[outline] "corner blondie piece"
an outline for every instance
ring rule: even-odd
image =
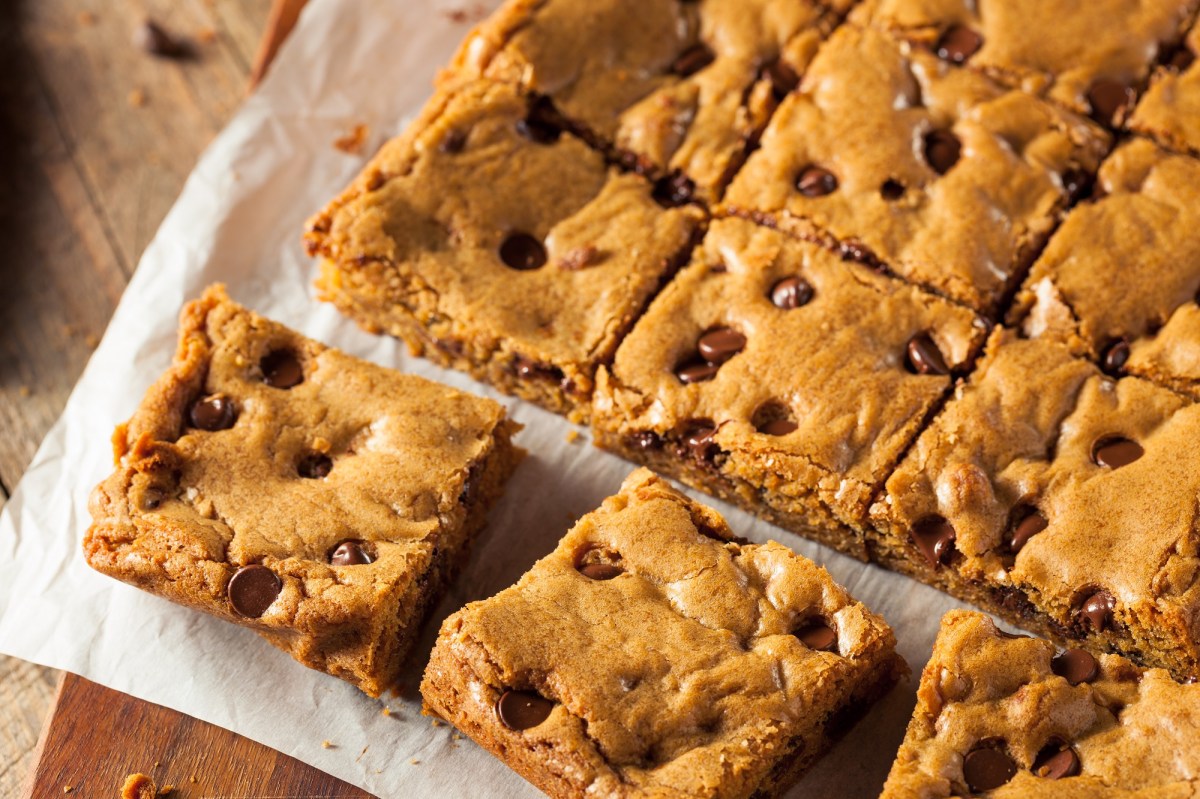
[[[1200,400],[1200,296],[1196,301],[1181,306],[1161,329],[1152,335],[1141,339],[1131,345],[1129,358],[1122,369],[1125,373],[1137,375],[1161,384]]]
[[[854,263],[844,263],[827,250],[738,218],[715,221],[690,265],[665,289],[620,348],[612,368],[600,371],[593,416],[597,444],[737,504],[780,525],[865,560],[863,528],[871,498],[953,382],[953,373],[966,367],[986,336],[986,324],[971,311]]]
[[[879,27],[919,44],[949,62],[975,68],[1004,83],[1045,97],[1083,114],[1089,113],[1104,124],[1119,124],[1132,107],[1136,92],[1143,86],[1157,57],[1180,40],[1195,8],[1195,0],[1095,0],[1091,2],[1047,2],[1043,0],[865,0],[855,11],[854,20]]]
[[[1200,789],[1200,685],[1178,685],[1161,669],[1142,670],[1121,656],[1093,656],[1077,648],[1057,652],[1049,641],[1002,633],[987,617],[974,612],[952,611],[945,616],[931,657],[922,675],[913,717],[880,799],[937,799],[984,795],[998,799],[1192,799]]]
[[[843,25],[820,50],[799,88],[784,100],[763,136],[761,148],[751,156],[730,187],[725,205],[735,214],[763,220],[804,237],[830,239],[849,257],[885,266],[896,275],[986,313],[995,311],[1009,288],[1019,280],[1067,206],[1085,187],[1108,147],[1109,137],[1088,121],[1020,91],[1004,89],[979,74],[947,65],[932,55],[870,29]]]
[[[251,628],[307,666],[347,680],[373,696],[392,686],[423,616],[455,572],[522,453],[509,440],[518,427],[499,404],[361,361],[305,338],[230,301],[219,285],[183,310],[175,364],[148,392],[130,421],[118,427],[113,438],[116,471],[94,490],[89,504],[93,520],[83,545],[90,566],[151,593]]]
[[[1145,140],[1135,139],[1119,147],[1100,169],[1097,186],[1098,199],[1074,208],[1035,264],[1010,313],[1010,321],[1028,335],[1054,338],[1067,344],[1076,353],[1100,362],[1108,372],[1130,371],[1166,384],[1200,389],[1200,356],[1195,339],[1189,340],[1186,331],[1200,292],[1200,160],[1167,152]],[[1171,319],[1171,331],[1163,330],[1154,345],[1142,340],[1153,335]],[[1130,363],[1131,348],[1138,351],[1138,358]]]
[[[545,97],[583,136],[641,170],[659,176],[674,176],[674,191],[714,202],[743,159],[748,145],[758,137],[781,97],[793,89],[817,46],[850,2],[841,0],[831,9],[813,0],[511,0],[466,39],[450,69],[451,74],[481,76],[518,84],[523,91]]]
[[[1011,331],[997,330],[990,339],[988,352],[970,380],[924,432],[886,485],[886,493],[871,511],[878,530],[870,535],[873,558],[1064,644],[1075,642],[1094,651],[1118,652],[1145,664],[1167,668],[1180,678],[1200,676],[1200,530],[1197,526],[1197,500],[1200,490],[1200,407],[1178,394],[1133,376],[1114,380],[1052,340],[1017,338]]]
[[[759,546],[737,540],[717,513],[686,498],[647,470],[638,470],[597,510],[581,519],[551,554],[537,563],[517,584],[484,601],[472,603],[445,621],[420,688],[428,711],[445,718],[551,797],[705,797],[725,799],[775,796],[801,776],[852,719],[886,691],[905,668],[886,623],[851,598],[823,569],[774,542]]]
[[[1192,29],[1181,47],[1155,71],[1149,87],[1135,109],[1129,124],[1133,130],[1152,137],[1162,145],[1181,152],[1200,155],[1200,65],[1196,65],[1196,56],[1200,51],[1200,24]]]
[[[610,169],[601,155],[539,115],[537,107],[510,85],[477,82],[442,88],[405,134],[386,145],[347,191],[312,221],[306,238],[310,251],[323,259],[320,287],[323,297],[367,329],[402,337],[414,353],[465,371],[504,390],[580,420],[587,414],[596,366],[610,359],[622,335],[660,286],[687,256],[702,213],[696,208],[663,208],[646,178]]]

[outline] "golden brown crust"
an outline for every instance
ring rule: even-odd
[[[1135,110],[1129,124],[1131,129],[1152,137],[1161,145],[1180,152],[1200,156],[1200,64],[1194,60],[1200,49],[1200,25],[1192,29],[1185,42],[1168,62],[1156,69],[1150,85]]]

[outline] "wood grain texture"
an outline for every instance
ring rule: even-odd
[[[223,729],[104,688],[78,677],[68,675],[63,681],[42,741],[40,754],[27,794],[31,799],[61,799],[65,796],[114,798],[128,774],[140,772],[152,777],[159,787],[174,785],[173,799],[201,799],[212,797],[227,799],[371,799],[367,793],[275,751]]]
[[[279,48],[295,26],[303,9],[309,0],[274,0],[266,28],[251,69],[250,80],[251,87],[257,86],[265,76]]]
[[[0,708],[5,708],[0,714],[0,797],[16,797],[34,763],[34,749],[45,719],[50,711],[58,677],[58,672],[15,659],[0,657]]]

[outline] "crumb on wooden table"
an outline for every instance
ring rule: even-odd
[[[64,794],[68,794],[72,792],[74,790],[73,786],[69,785],[64,785],[62,790]]]
[[[130,107],[137,108],[144,107],[147,102],[147,96],[145,91],[140,88],[134,88],[129,93],[127,97],[127,102]]]
[[[159,790],[151,777],[141,773],[133,773],[126,776],[120,792],[120,799],[153,799],[159,795]]]
[[[335,139],[334,144],[335,148],[347,154],[361,154],[369,137],[370,129],[366,124],[360,123],[354,126],[349,132]]]

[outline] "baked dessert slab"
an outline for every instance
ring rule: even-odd
[[[776,543],[757,545],[738,541],[719,514],[684,497],[644,468],[629,475],[619,493],[579,521],[551,554],[534,565],[513,587],[453,614],[443,625],[421,688],[427,710],[448,720],[551,797],[765,797],[777,795],[813,763],[847,722],[889,688],[903,668],[889,627],[835,584],[823,569]]]
[[[1004,633],[982,614],[953,610],[945,616],[931,658],[923,671],[913,716],[880,799],[944,799],[961,796],[986,796],[998,799],[1189,799],[1200,789],[1200,750],[1194,744],[1200,729],[1200,685],[1179,685],[1163,669],[1141,669],[1121,656],[1093,656],[1077,648],[1058,651],[1049,641]]]
[[[182,310],[178,350],[171,368],[150,388],[129,422],[119,426],[113,436],[115,472],[95,489],[89,501],[93,522],[82,544],[89,565],[103,573],[173,601],[251,628],[305,665],[347,680],[373,696],[392,686],[424,614],[459,567],[522,453],[510,440],[518,427],[499,404],[353,358],[261,317],[232,302],[218,285]]]
[[[1194,26],[1182,45],[1162,64],[1155,70],[1150,85],[1135,109],[1129,123],[1131,129],[1152,137],[1160,144],[1179,152],[1200,155],[1200,66],[1196,66],[1196,56],[1200,49],[1200,26]]]
[[[1021,339],[1009,330],[996,330],[981,365],[921,436],[886,483],[886,491],[872,509],[875,528],[869,536],[872,558],[1065,645],[1122,654],[1146,665],[1168,668],[1178,679],[1200,677],[1200,560],[1196,505],[1200,490],[1200,407],[1179,394],[1136,377],[1112,378],[1051,339]]]
[[[681,196],[715,201],[782,97],[793,89],[817,46],[850,4],[844,0],[829,4],[806,0],[511,0],[468,36],[448,71],[453,75],[483,76],[519,85],[522,91],[543,97],[583,136],[632,167],[668,181]]]
[[[884,267],[897,276],[986,313],[995,314],[1018,283],[1068,205],[1085,191],[1109,144],[1109,136],[1091,122],[1018,90],[1005,89],[980,74],[950,65],[930,53],[871,29],[845,24],[821,47],[798,89],[783,101],[762,137],[762,143],[733,181],[723,205],[729,212],[767,222],[800,236],[821,240],[855,259]]]
[[[863,0],[852,18],[914,42],[951,63],[967,65],[1009,85],[1043,96],[1080,113],[1090,114],[1104,124],[1120,124],[1132,108],[1136,92],[1143,87],[1154,64],[1181,39],[1196,7],[1194,0],[1100,0],[1086,4],[1074,1],[1051,3],[1034,0]]]
[[[1200,391],[1200,352],[1186,331],[1200,295],[1200,174],[1200,160],[1170,153],[1143,139],[1132,139],[1118,148],[1101,166],[1096,186],[1097,198],[1074,208],[1034,265],[1009,314],[1011,324],[1031,336],[1043,336],[1064,342],[1075,352],[1096,361],[1111,373],[1131,372],[1171,386]],[[1132,350],[1139,352],[1135,361],[1129,363]],[[1170,321],[1171,329],[1158,331]]]
[[[972,311],[837,256],[826,249],[742,219],[715,220],[690,263],[660,295],[621,346],[612,366],[601,370],[592,413],[596,444],[741,506],[784,527],[864,560],[867,553],[863,532],[870,500],[951,387],[956,372],[965,371],[986,337],[987,323]]]
[[[404,135],[386,144],[350,188],[310,222],[306,240],[310,251],[323,260],[318,286],[323,297],[371,332],[386,332],[404,339],[414,353],[467,372],[501,389],[581,421],[587,414],[596,366],[610,358],[623,334],[660,286],[686,258],[703,213],[695,207],[672,207],[645,178],[610,168],[602,155],[540,113],[537,104],[506,83],[470,82],[441,88]]]

